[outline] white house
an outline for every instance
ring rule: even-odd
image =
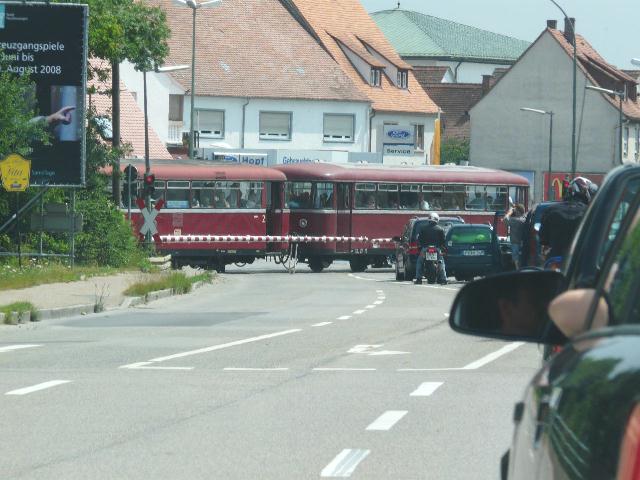
[[[549,21],[548,26],[516,63],[471,110],[471,132],[470,161],[472,165],[497,168],[520,172],[531,180],[535,202],[547,197],[549,182],[554,186],[572,170],[571,140],[572,136],[572,89],[573,67],[571,39],[572,29],[566,24],[564,33],[556,29],[556,21]],[[620,148],[623,162],[638,162],[638,143],[630,141],[632,134],[638,135],[640,124],[640,104],[637,99],[636,81],[608,63],[581,37],[577,35],[577,107],[576,144],[577,172],[598,180],[612,168],[620,163]],[[619,141],[619,115],[616,99],[606,94],[584,88],[590,85],[627,93],[623,105],[623,143]],[[550,115],[521,111],[521,107],[553,112],[553,138],[551,176],[548,175],[549,165]]]

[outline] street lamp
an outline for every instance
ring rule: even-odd
[[[195,68],[196,60],[195,56],[196,48],[196,11],[200,8],[215,7],[221,4],[223,0],[209,0],[199,3],[194,0],[172,0],[175,4],[188,7],[192,9],[192,52],[191,75],[191,91],[190,122],[189,145],[189,159],[193,159],[194,155],[194,110],[195,88]]]
[[[569,17],[561,6],[554,0],[550,0],[562,13],[566,21],[564,25],[570,25],[572,30],[573,63],[572,112],[572,173],[572,178],[575,177],[577,167],[576,146],[576,117],[577,73],[576,37],[574,21]]]
[[[554,112],[524,107],[521,107],[520,110],[534,113],[542,115],[549,115],[550,120],[549,129],[549,146],[548,148],[549,152],[548,177],[547,200],[551,200],[552,194],[552,182],[551,178],[552,172],[552,157],[553,135],[553,118]]]
[[[621,165],[623,162],[623,154],[622,150],[623,142],[623,135],[622,131],[623,119],[623,100],[626,96],[626,88],[622,91],[617,91],[594,86],[587,86],[584,88],[591,90],[597,91],[603,93],[616,96],[619,98],[619,108],[618,106],[619,114],[619,160]]]

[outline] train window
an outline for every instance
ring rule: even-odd
[[[486,191],[487,209],[491,211],[503,211],[507,209],[507,204],[508,190],[506,186],[487,186]]]
[[[444,185],[422,185],[423,200],[421,205],[422,209],[430,210],[443,210],[443,199]]]
[[[161,199],[165,199],[165,181],[161,181],[155,180],[154,185],[155,189],[151,199],[153,204],[154,203]],[[139,185],[139,191],[143,191],[141,189],[141,185]]]
[[[478,185],[470,185],[466,187],[466,191],[465,208],[468,210],[485,210],[487,202],[486,193],[485,191],[486,187]]]
[[[465,197],[465,185],[445,185],[442,200],[442,210],[462,210],[463,208]]]
[[[214,187],[214,196],[213,198],[214,208],[239,208],[241,196],[240,189],[240,182],[222,181],[216,181]]]
[[[214,181],[191,181],[191,204],[192,208],[210,208],[213,206],[214,190]]]
[[[286,184],[285,199],[285,204],[287,208],[296,209],[308,209],[312,208],[312,182],[289,182]]]
[[[399,204],[398,193],[398,184],[378,184],[377,201],[377,207],[380,209],[398,209]]]
[[[373,183],[356,183],[355,186],[356,193],[355,202],[355,209],[376,209],[376,197],[375,199],[376,185]]]
[[[246,182],[240,182],[240,202],[239,204],[240,208],[262,208],[262,198],[263,182]]]
[[[166,202],[166,208],[170,209],[175,208],[190,208],[189,197],[189,181],[169,181],[167,181]]]
[[[319,182],[315,183],[314,208],[321,209],[332,208],[333,198],[333,191],[334,183],[329,183]]]
[[[402,184],[400,190],[400,208],[405,209],[418,209],[422,198],[421,190],[421,186],[417,184]]]

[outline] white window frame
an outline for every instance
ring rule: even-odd
[[[325,113],[323,117],[323,141],[329,143],[355,143],[355,114],[345,114]],[[351,130],[350,135],[332,135],[331,133],[327,133],[327,128],[328,120],[338,117],[343,118],[347,117],[351,119]]]
[[[382,78],[382,69],[377,67],[371,67],[370,81],[370,85],[374,87],[379,87],[381,86]]]
[[[169,94],[169,105],[168,120],[171,121],[183,122],[184,118],[184,95],[179,95]],[[172,100],[177,109],[177,113],[172,107]]]
[[[424,152],[424,136],[425,124],[414,124],[414,147],[416,151],[420,152]],[[421,129],[421,135],[418,134]],[[422,142],[419,145],[419,139]]]
[[[198,135],[202,138],[215,138],[220,139],[225,137],[225,110],[214,109],[200,108],[196,108],[194,114],[195,112],[195,122],[194,131],[198,132]],[[200,121],[199,116],[200,112],[208,112],[221,113],[222,117],[221,130],[204,130],[204,131],[200,129]]]
[[[397,74],[397,86],[402,89],[408,89],[408,70],[402,69],[398,69]]]
[[[623,130],[623,155],[624,157],[628,157],[629,149],[629,140],[630,130],[628,126],[625,126]]]
[[[292,120],[293,112],[289,111],[260,111],[259,114],[258,128],[259,128],[259,140],[282,141],[291,141],[292,137]],[[276,133],[266,132],[267,128],[263,129],[262,123],[263,119],[263,115],[288,115],[288,130],[286,136],[280,133]]]

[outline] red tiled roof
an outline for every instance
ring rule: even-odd
[[[289,12],[279,0],[224,0],[218,7],[197,9],[196,42],[196,94],[206,96],[251,97],[351,101],[370,101],[357,88],[331,57]],[[165,10],[172,34],[169,40],[170,53],[165,65],[192,64],[192,10],[186,7],[176,6],[169,0],[148,0]],[[187,91],[191,88],[191,69],[170,73]]]
[[[450,68],[447,66],[414,66],[413,69],[414,74],[418,82],[424,87],[425,84],[441,83],[445,76],[447,72]]]
[[[144,114],[132,94],[126,87],[122,81],[120,85],[121,135],[121,142],[131,144],[132,150],[129,156],[136,158],[144,158],[145,151],[144,130]],[[108,115],[111,119],[112,103],[111,97],[106,92],[111,90],[111,79],[110,75],[104,82],[94,78],[87,83],[87,88],[96,87],[97,93],[89,95],[87,100],[89,104],[94,106],[98,115]],[[149,142],[149,154],[151,159],[168,159],[172,158],[166,147],[153,128],[149,126],[148,132]],[[92,64],[106,70],[110,68],[108,63],[100,60],[91,60]]]
[[[609,89],[620,90],[626,85],[635,88],[638,82],[623,71],[610,64],[580,35],[576,35],[576,56],[578,60],[577,65],[594,85]],[[625,116],[636,120],[640,120],[640,101],[627,98],[623,103],[623,112]],[[573,57],[573,47],[560,30],[547,28],[547,30],[552,36],[563,48],[572,59]],[[601,94],[616,108],[618,108],[618,99],[605,94]]]
[[[482,97],[482,85],[471,83],[441,83],[437,84],[423,84],[429,96],[442,108],[441,121],[444,137],[449,138],[470,139],[470,122],[469,111]]]
[[[373,103],[373,110],[382,111],[433,114],[438,113],[438,107],[429,97],[417,81],[411,70],[411,66],[404,62],[393,48],[379,28],[358,0],[285,0],[296,8],[302,23],[307,25],[317,37],[321,43],[361,92],[365,94]],[[409,80],[408,89],[397,88],[384,74],[380,87],[373,87],[361,76],[342,51],[335,38],[355,44],[367,44],[394,65],[400,68],[409,70]]]

